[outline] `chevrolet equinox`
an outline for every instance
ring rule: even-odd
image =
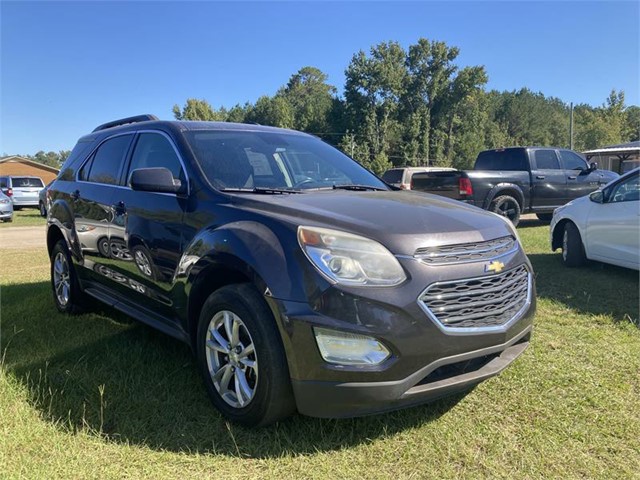
[[[79,140],[51,187],[47,234],[53,297],[58,310],[71,313],[96,299],[190,345],[213,403],[227,419],[249,426],[267,425],[297,412],[318,417],[343,417],[365,415],[423,403],[469,389],[506,368],[529,344],[535,307],[533,272],[512,224],[499,216],[443,197],[395,190],[344,154],[314,136],[285,129],[231,123],[162,121],[149,114],[108,122]]]

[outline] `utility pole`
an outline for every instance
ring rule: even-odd
[[[570,105],[570,123],[569,127],[570,143],[570,149],[572,150],[574,149],[573,136],[573,102],[571,102]]]

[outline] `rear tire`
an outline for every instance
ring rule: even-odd
[[[553,213],[538,213],[536,215],[539,220],[543,222],[551,222],[551,221],[553,217]]]
[[[491,211],[500,215],[510,220],[514,226],[517,226],[519,222],[521,211],[520,205],[516,199],[508,195],[501,195],[494,199],[491,204],[490,209]]]
[[[562,257],[564,265],[568,267],[580,267],[586,263],[586,257],[579,230],[575,224],[571,222],[567,222],[565,225],[563,234]]]
[[[51,283],[54,302],[58,310],[63,313],[79,313],[85,303],[85,295],[80,288],[74,266],[65,241],[60,239],[53,248],[50,259],[51,261]]]
[[[269,307],[254,287],[248,284],[237,284],[223,287],[211,294],[203,305],[198,322],[196,351],[199,367],[212,402],[224,417],[236,423],[252,427],[268,425],[289,416],[295,412],[295,405],[285,353],[277,326]]]

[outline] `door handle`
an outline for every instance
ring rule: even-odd
[[[576,180],[577,178],[577,176],[575,176],[571,175],[573,176],[568,176],[568,179],[571,180]]]
[[[79,190],[75,190],[75,191],[71,193],[71,198],[74,200],[78,200],[80,197],[80,192]]]
[[[540,179],[541,180],[546,178],[546,176],[542,175],[538,175],[537,174],[536,179]]]

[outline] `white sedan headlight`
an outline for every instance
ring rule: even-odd
[[[300,226],[298,230],[298,242],[308,258],[320,272],[332,282],[352,286],[392,286],[402,283],[406,278],[404,271],[395,257],[383,246],[379,243],[370,239],[349,233],[329,229]]]

